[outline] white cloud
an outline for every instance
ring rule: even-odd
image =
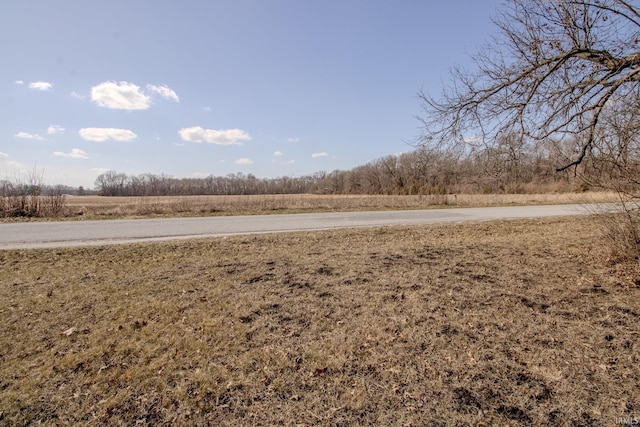
[[[196,173],[192,173],[191,176],[193,178],[206,178],[210,176],[212,174],[208,173],[200,172],[194,172]]]
[[[273,156],[279,157],[284,155],[283,154],[281,151],[276,151],[273,154]]]
[[[44,138],[37,134],[32,134],[25,132],[19,132],[14,136],[23,139],[30,139],[39,140],[43,140]]]
[[[87,154],[87,153],[80,149],[76,148],[72,149],[70,153],[58,152],[53,152],[54,156],[65,157],[67,157],[77,159],[87,159],[89,158]]]
[[[111,170],[110,168],[90,168],[89,170],[97,174],[101,174],[107,172]]]
[[[52,89],[53,85],[48,82],[39,81],[35,82],[32,82],[29,84],[29,88],[32,89],[44,91],[47,91]]]
[[[300,141],[300,138],[296,137],[289,137],[291,138],[287,138],[287,142],[294,143],[296,143]]]
[[[289,160],[284,163],[288,164],[294,164],[295,162],[295,160]]]
[[[1,152],[0,153],[0,159],[5,159],[9,157],[8,154]]]
[[[251,139],[250,135],[244,131],[237,129],[216,130],[210,129],[203,129],[202,127],[196,126],[197,127],[183,128],[178,132],[181,138],[185,141],[200,143],[205,142],[221,145],[241,145],[241,141]]]
[[[239,165],[250,165],[254,163],[250,158],[239,158],[235,163]]]
[[[467,144],[474,146],[475,146],[479,145],[482,141],[482,137],[478,135],[475,136],[467,137],[464,138],[464,142]]]
[[[162,97],[166,99],[171,99],[179,103],[179,98],[174,90],[170,89],[167,85],[162,85],[158,86],[150,84],[147,84],[146,87],[148,91],[158,94]]]
[[[207,112],[211,112],[212,110],[213,109],[209,106],[206,106],[202,108],[203,110]]]
[[[47,134],[51,135],[64,133],[66,129],[61,126],[57,125],[50,125],[47,130]]]
[[[318,158],[327,157],[328,155],[329,154],[325,152],[321,152],[319,153],[313,153],[311,157],[314,158]]]
[[[114,109],[133,110],[144,110],[149,108],[151,104],[150,97],[144,94],[137,85],[123,81],[117,82],[108,81],[99,84],[91,88],[91,100],[95,102],[98,106]]]
[[[17,85],[23,85],[24,83],[25,82],[21,80],[17,80],[13,82]]]
[[[87,97],[86,96],[78,93],[74,91],[73,90],[70,94],[71,97],[81,100],[83,100]]]
[[[137,135],[133,132],[125,129],[109,128],[83,128],[79,130],[79,135],[84,139],[89,141],[102,142],[111,139],[117,141],[130,141],[136,139]]]

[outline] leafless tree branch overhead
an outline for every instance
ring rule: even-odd
[[[421,145],[452,148],[462,146],[469,137],[479,138],[487,146],[491,146],[502,135],[517,133],[535,141],[572,139],[578,143],[558,163],[558,171],[579,165],[593,149],[602,125],[601,116],[609,111],[614,103],[618,111],[624,104],[630,109],[638,109],[640,97],[640,9],[634,2],[619,0],[507,0],[494,22],[498,31],[473,57],[474,71],[453,70],[451,85],[437,96],[419,92],[423,107]]]

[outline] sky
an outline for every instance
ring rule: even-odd
[[[442,92],[452,66],[472,67],[469,57],[495,31],[491,22],[501,0],[136,0],[29,0],[0,0],[0,179],[14,179],[37,170],[44,173],[45,183],[93,188],[96,177],[109,169],[133,175],[148,173],[185,177],[223,176],[232,173],[252,174],[260,178],[309,175],[320,171],[347,170],[384,156],[410,151],[419,132],[420,90],[433,94]]]

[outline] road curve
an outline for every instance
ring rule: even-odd
[[[577,205],[548,205],[544,206],[527,206],[447,209],[326,213],[213,217],[80,221],[17,223],[0,223],[0,250],[14,249],[86,246],[180,239],[226,236],[230,235],[319,230],[345,228],[430,224],[452,222],[479,221],[575,215],[594,213],[594,208]]]

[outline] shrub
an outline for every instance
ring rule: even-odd
[[[44,185],[43,182],[43,175],[44,171],[39,171],[35,169],[24,176],[19,176],[12,181],[6,180],[0,182],[0,217],[8,218],[25,217],[56,217],[62,215],[65,205],[65,197],[62,193],[61,189],[57,188],[49,190],[46,194],[43,194]]]

